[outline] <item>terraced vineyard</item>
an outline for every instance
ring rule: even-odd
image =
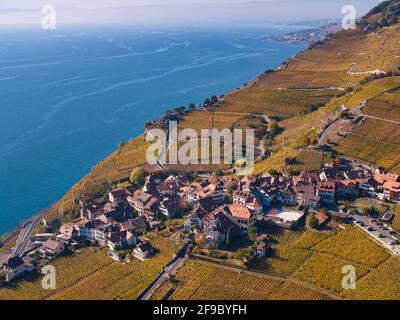
[[[36,300],[49,299],[76,300],[85,299],[89,300],[98,299],[116,299],[133,298],[150,283],[152,282],[161,269],[171,258],[177,247],[168,240],[157,237],[152,238],[151,242],[158,252],[155,256],[143,262],[136,259],[129,263],[124,263],[116,262],[106,255],[104,251],[92,248],[83,250],[82,253],[57,259],[51,263],[56,269],[56,290],[43,290],[41,284],[41,276],[36,275],[31,279],[19,281],[9,288],[0,288],[0,299],[4,299],[27,300],[32,299]]]
[[[390,169],[394,167],[399,161],[398,155],[400,154],[400,125],[397,124],[375,119],[367,119],[335,148],[338,152],[347,156]]]
[[[356,290],[350,290],[345,292],[345,298],[350,299],[354,299],[367,300],[371,299],[394,300],[400,300],[400,260],[396,257],[391,257],[364,277],[357,281],[356,286]]]
[[[367,105],[364,110],[366,114],[379,118],[392,120],[400,122],[400,94],[392,94],[387,93],[369,101]]]
[[[320,299],[329,299],[329,296],[319,291],[289,280],[284,279],[258,275],[243,271],[238,271],[205,262],[194,260],[188,260],[178,271],[176,277],[178,284],[176,290],[171,297],[172,300],[193,300],[197,299],[214,300],[242,300],[253,299],[260,300],[303,299],[307,300]]]
[[[227,112],[235,113],[236,112],[244,112],[264,114],[269,116],[285,118],[291,117],[309,109],[311,104],[319,105],[323,105],[329,101],[335,94],[335,91],[331,90],[319,91],[305,91],[283,90],[268,90],[250,87],[234,93],[226,97],[225,102],[217,109]]]
[[[306,249],[294,247],[286,244],[279,244],[270,249],[271,256],[267,255],[267,258],[263,259],[257,259],[253,266],[254,269],[266,272],[270,274],[274,274],[282,276],[289,276],[294,272],[312,255],[311,251]]]
[[[389,253],[382,247],[364,235],[355,227],[351,226],[347,226],[346,229],[339,232],[333,236],[328,238],[317,245],[313,247],[314,250],[333,255],[339,258],[354,262],[372,268],[381,263],[389,257]]]
[[[342,284],[342,280],[344,276],[342,272],[342,267],[349,265],[353,265],[356,270],[357,279],[368,272],[368,269],[360,265],[355,265],[350,261],[339,259],[333,256],[320,253],[316,253],[310,258],[306,262],[294,276],[295,277],[303,281],[308,282],[333,292],[340,293],[343,291]]]
[[[294,159],[295,163],[291,165],[291,170],[294,172],[298,172],[300,173],[304,171],[318,171],[321,169],[323,162],[322,164],[323,158],[323,153],[316,150],[310,149],[302,149],[299,155]]]

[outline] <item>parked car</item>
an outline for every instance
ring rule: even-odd
[[[369,228],[366,230],[371,231],[375,231],[375,229],[371,227],[367,227]]]

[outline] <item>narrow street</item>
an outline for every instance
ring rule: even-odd
[[[185,256],[188,252],[192,237],[190,236],[188,240],[185,241],[185,243],[180,250],[176,253],[175,257],[171,260],[152,283],[145,289],[140,293],[136,300],[148,300],[154,292],[163,282],[168,281],[170,274],[174,274],[178,268],[182,265],[185,260]]]

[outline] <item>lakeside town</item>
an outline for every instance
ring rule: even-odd
[[[145,236],[150,232],[159,232],[172,226],[182,243],[191,244],[189,250],[197,254],[207,254],[228,248],[235,242],[236,255],[250,265],[254,257],[265,259],[270,240],[268,232],[269,228],[290,229],[310,229],[319,232],[327,232],[343,225],[352,223],[366,232],[372,238],[394,255],[400,255],[399,234],[389,226],[394,216],[394,205],[400,202],[400,176],[378,168],[371,170],[359,163],[338,158],[326,164],[321,171],[305,172],[298,174],[282,173],[272,169],[260,176],[254,177],[247,176],[239,177],[231,176],[220,170],[210,174],[182,174],[162,172],[147,174],[141,169],[135,170],[128,181],[121,181],[108,192],[86,201],[79,200],[80,210],[65,223],[58,225],[54,222],[42,221],[48,232],[37,234],[29,238],[29,244],[24,252],[1,256],[1,273],[7,283],[19,278],[69,251],[91,246],[104,250],[110,258],[120,262],[129,259],[145,260],[153,255],[155,250]],[[375,205],[362,209],[357,204],[360,199],[374,201]],[[217,254],[210,254],[215,258],[222,258]]]

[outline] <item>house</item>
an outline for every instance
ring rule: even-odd
[[[119,228],[115,225],[102,225],[94,229],[94,241],[96,241],[99,245],[104,247],[107,246],[108,238],[109,233],[119,231]]]
[[[317,183],[317,193],[316,195],[320,197],[322,202],[332,204],[335,202],[336,188],[336,182],[334,181],[322,181]]]
[[[277,198],[278,190],[274,185],[272,185],[262,184],[264,185],[254,188],[254,193],[256,197],[261,203],[265,208],[268,208],[272,203]]]
[[[191,232],[194,227],[201,228],[202,226],[202,221],[196,214],[192,214],[185,220],[184,225],[184,230],[188,232]]]
[[[107,255],[111,257],[113,260],[117,261],[121,261],[123,260],[125,255],[123,254],[125,253],[120,252],[116,252],[112,250],[108,250],[107,253]]]
[[[256,257],[263,258],[266,256],[266,252],[269,236],[265,234],[260,234],[262,235],[258,235],[256,239],[256,248],[255,253]]]
[[[83,238],[82,239],[90,241],[95,241],[96,236],[95,234],[95,230],[100,227],[104,225],[104,223],[100,220],[99,219],[89,220],[85,218],[77,223],[77,227],[79,232],[79,236]]]
[[[39,253],[41,257],[49,259],[53,259],[59,256],[64,253],[65,249],[66,249],[65,244],[57,240],[53,239],[48,239],[44,244],[39,250]]]
[[[224,212],[227,217],[240,228],[241,231],[245,232],[256,223],[257,219],[257,214],[252,210],[246,207],[241,206],[236,204],[232,204],[230,205],[226,205],[225,208]]]
[[[115,251],[122,248],[131,246],[136,245],[137,241],[137,239],[133,233],[129,232],[126,230],[117,230],[119,231],[114,231],[109,233],[107,236],[107,244],[108,248],[112,251]]]
[[[373,177],[368,177],[370,178],[360,179],[357,180],[358,184],[358,191],[359,195],[364,196],[372,197],[375,196],[378,191],[378,189],[380,185]]]
[[[137,235],[141,235],[146,232],[147,228],[148,230],[148,225],[146,220],[144,216],[142,216],[134,219],[130,219],[119,224],[121,229],[121,230],[125,230],[129,232]]]
[[[381,219],[379,220],[385,223],[390,223],[391,221],[394,217],[394,213],[389,211],[385,212],[379,219]]]
[[[296,204],[296,193],[293,187],[289,185],[288,185],[283,189],[279,190],[278,197],[277,199],[283,204],[289,206],[295,206]]]
[[[237,188],[238,182],[236,179],[229,177],[224,176],[219,180],[218,187],[220,187],[225,194],[234,189]]]
[[[358,184],[357,180],[345,179],[341,180],[336,180],[336,196],[342,199],[354,199],[357,195]]]
[[[78,228],[75,223],[69,223],[62,225],[59,230],[59,235],[56,237],[61,239],[64,241],[68,242],[79,237],[79,232]]]
[[[81,204],[81,207],[80,211],[81,215],[81,219],[88,218],[86,219],[90,220],[96,217],[98,212],[100,209],[100,205],[95,202],[90,201],[90,202],[83,204]]]
[[[159,204],[159,199],[141,190],[136,190],[133,194],[127,198],[128,203],[130,204],[132,208],[138,212],[139,216],[145,215],[146,216],[150,219],[154,219],[154,214],[157,212]]]
[[[164,198],[160,203],[158,208],[159,212],[169,219],[174,218],[178,212],[179,208],[179,199],[171,197],[167,197],[169,198]]]
[[[351,218],[348,213],[341,212],[335,211],[330,211],[329,213],[332,220],[338,223],[342,223],[347,224],[351,219]]]
[[[251,198],[253,197],[252,193],[248,191],[237,191],[233,193],[233,203],[241,206],[245,206],[247,201]]]
[[[319,208],[321,199],[319,195],[318,197],[316,194],[315,187],[309,184],[298,184],[295,190],[296,190],[297,194],[296,201],[298,206],[301,206],[306,208],[317,209]]]
[[[218,249],[225,241],[225,235],[220,233],[218,230],[210,229],[208,229],[205,233],[203,239],[203,245],[212,250]]]
[[[225,193],[219,188],[215,185],[213,184],[209,184],[203,187],[203,185],[199,183],[193,183],[190,185],[190,189],[188,192],[188,202],[190,203],[194,203],[198,201],[203,198],[210,197],[211,197],[216,205],[222,204],[224,202],[225,198]]]
[[[233,193],[233,204],[235,204],[246,207],[252,210],[257,214],[261,214],[263,207],[262,203],[250,192],[248,191],[237,191]]]
[[[117,204],[125,202],[127,197],[131,195],[134,191],[133,189],[124,188],[120,188],[112,191],[109,194],[109,201],[114,204]]]
[[[261,214],[263,209],[263,205],[262,204],[259,200],[254,197],[252,197],[248,199],[245,204],[245,207],[255,212],[255,214]]]
[[[255,252],[256,257],[263,258],[266,256],[266,243],[262,242],[259,242],[257,246]]]
[[[279,211],[275,209],[273,209],[265,216],[266,220],[280,227],[290,229],[295,227],[301,220],[304,215],[304,212],[296,211]]]
[[[154,249],[149,242],[142,242],[136,246],[133,250],[133,253],[134,257],[138,258],[138,259],[143,261],[149,257],[154,253]]]
[[[3,266],[2,270],[0,271],[5,275],[5,279],[7,283],[18,277],[26,273],[27,272],[32,272],[34,269],[32,264],[32,260],[28,257],[26,257],[22,258],[18,256],[13,256],[15,257],[10,257]]]
[[[384,198],[394,202],[400,203],[400,182],[398,182],[387,180],[383,185],[383,192]]]

